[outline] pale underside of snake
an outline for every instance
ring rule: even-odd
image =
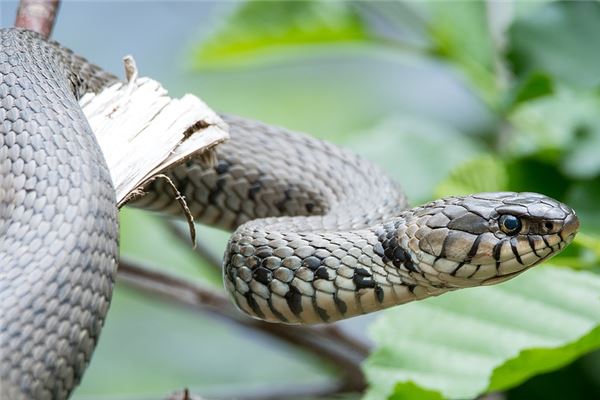
[[[502,282],[556,254],[573,239],[579,224],[574,212],[565,205],[540,194],[503,192],[447,198],[409,209],[401,188],[370,162],[326,142],[245,119],[224,116],[230,127],[231,141],[218,147],[218,166],[209,169],[193,160],[172,170],[169,175],[184,194],[196,220],[233,231],[223,262],[225,286],[240,309],[257,318],[293,324],[331,322],[461,288]],[[24,30],[0,30],[0,347],[0,399],[66,399],[78,383],[95,347],[110,301],[118,257],[118,226],[114,192],[104,158],[76,100],[86,91],[97,91],[116,79],[53,42],[47,42]],[[180,211],[159,180],[135,206],[175,214]]]

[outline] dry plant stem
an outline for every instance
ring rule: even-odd
[[[333,324],[334,325],[325,325],[320,329],[325,332],[334,340],[336,340],[353,349],[365,358],[369,355],[371,349],[369,345],[359,339],[347,334],[341,329],[337,325]]]
[[[329,398],[332,396],[338,395],[344,392],[341,386],[333,384],[315,384],[308,386],[290,386],[270,388],[262,390],[253,390],[231,395],[224,395],[222,399],[249,400],[279,400],[308,399]],[[184,390],[175,392],[169,395],[165,400],[219,400],[222,398],[206,397],[191,393],[185,389]]]
[[[330,337],[326,330],[304,326],[290,326],[279,324],[272,324],[250,318],[244,315],[233,306],[227,297],[218,292],[165,273],[150,269],[129,260],[121,260],[119,271],[120,280],[129,286],[153,296],[159,296],[163,298],[192,309],[211,313],[217,317],[236,324],[277,338],[311,353],[329,363],[338,367],[343,373],[344,380],[341,388],[345,391],[358,391],[365,387],[364,378],[359,364],[364,358],[362,351],[348,346],[334,337]]]
[[[187,246],[190,242],[195,245],[194,249],[197,255],[204,260],[214,269],[219,272],[221,271],[222,255],[218,255],[207,246],[202,240],[193,242],[189,230],[184,228],[182,225],[173,220],[167,219],[165,217],[164,222],[169,231],[170,231]]]
[[[20,0],[20,2],[15,22],[15,27],[24,28],[38,33],[47,39],[51,34],[55,21],[60,2],[59,0]]]

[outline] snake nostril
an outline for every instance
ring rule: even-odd
[[[545,227],[548,231],[552,231],[554,227],[554,224],[551,222],[547,222],[545,223]]]

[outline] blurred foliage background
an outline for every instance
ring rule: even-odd
[[[466,290],[341,323],[342,329],[373,345],[374,351],[363,366],[370,385],[364,397],[371,399],[415,399],[474,398],[482,393],[500,391],[504,399],[590,399],[600,397],[600,339],[600,81],[600,4],[596,1],[560,3],[537,0],[524,2],[257,2],[63,2],[54,38],[109,70],[122,71],[120,56],[134,54],[142,74],[158,79],[175,94],[194,92],[215,109],[310,133],[349,148],[377,162],[404,185],[413,205],[443,195],[489,190],[537,191],[561,199],[577,210],[583,224],[576,242],[546,267],[540,267],[500,286]],[[141,295],[118,284],[102,339],[75,399],[154,399],[183,386],[205,395],[223,398],[259,388],[318,384],[334,377],[336,370],[293,348],[204,315],[195,314]],[[121,254],[215,288],[221,288],[220,277],[172,234],[156,216],[126,208],[121,212]],[[200,226],[199,239],[221,254],[228,234]],[[11,26],[17,3],[3,0],[0,6],[2,26]]]

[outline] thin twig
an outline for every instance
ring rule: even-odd
[[[45,39],[49,38],[55,23],[56,17],[60,2],[60,0],[20,0],[20,2],[15,21],[15,27],[24,28],[41,34]]]
[[[355,351],[362,355],[366,358],[369,354],[371,350],[370,346],[363,341],[352,336],[343,331],[338,325],[332,324],[334,325],[325,325],[321,327],[321,330],[325,331],[326,334],[332,338],[349,347],[355,349]]]
[[[224,394],[220,398],[240,400],[278,400],[309,399],[327,398],[347,392],[338,384],[327,383],[323,384],[317,384],[297,386],[293,386],[285,385],[285,387],[270,387],[262,389],[245,390],[244,393]],[[177,391],[169,395],[165,400],[217,400],[217,398],[210,396],[208,397],[190,393],[187,389],[181,391]]]
[[[222,257],[213,251],[201,240],[196,240],[194,250],[199,257],[207,262],[211,267],[217,271],[221,272]],[[178,222],[165,218],[164,220],[167,228],[180,240],[187,245],[190,243],[191,237],[188,229],[183,228]]]
[[[247,317],[235,308],[226,296],[218,292],[163,272],[156,271],[129,260],[121,260],[119,270],[120,277],[124,283],[133,288],[177,303],[202,312],[208,312],[217,317],[236,324],[271,336],[309,352],[325,361],[338,367],[343,373],[344,380],[340,386],[344,391],[358,391],[364,389],[365,385],[364,378],[359,364],[365,358],[364,349],[349,346],[348,342],[340,341],[338,335],[332,337],[330,330],[317,327],[299,326],[292,326],[269,323]]]

